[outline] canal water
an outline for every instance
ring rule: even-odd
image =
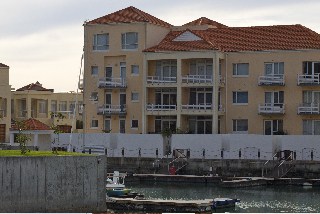
[[[213,185],[214,184],[187,184],[153,183],[155,184],[147,183],[127,183],[126,186],[134,191],[142,194],[149,199],[182,199],[186,200],[191,199],[204,199],[221,197],[236,198],[240,199],[241,203],[238,204],[235,209],[227,212],[244,213],[278,213],[282,212],[299,213],[315,213],[320,212],[320,187],[287,186],[262,186],[254,187],[232,188],[225,188]]]

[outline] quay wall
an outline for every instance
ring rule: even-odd
[[[228,177],[272,177],[270,174],[273,168],[273,164],[277,164],[277,161],[269,162],[269,164],[265,165],[266,160],[244,160],[236,159],[232,160],[198,159],[188,159],[188,165],[177,174],[186,175],[210,175]],[[163,158],[159,159],[153,158],[131,158],[107,157],[108,172],[118,171],[130,174],[136,173],[137,174],[169,174],[168,165],[172,158]],[[310,179],[315,178],[320,178],[320,161],[293,161],[294,166],[285,177],[308,178]]]
[[[295,160],[312,161],[320,161],[320,140],[318,135],[277,135],[269,136],[265,135],[243,134],[174,134],[169,142],[166,142],[161,134],[131,134],[109,133],[93,134],[73,133],[70,138],[70,134],[66,134],[52,135],[55,143],[51,146],[60,147],[67,147],[69,143],[76,151],[82,152],[84,146],[100,146],[106,149],[108,157],[130,157],[161,158],[166,156],[166,148],[169,148],[171,154],[174,149],[184,149],[190,151],[190,159],[209,159],[221,160],[232,159],[268,160],[272,160],[274,155],[278,151],[289,150],[295,152]]]
[[[0,157],[0,212],[4,213],[59,212],[102,212],[106,210],[105,195],[105,168],[106,161],[104,156],[55,156],[53,157]]]

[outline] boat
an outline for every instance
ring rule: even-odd
[[[234,208],[237,203],[240,203],[240,199],[223,198],[214,198],[213,201],[212,206],[212,210],[227,208]]]
[[[108,173],[106,183],[107,181],[106,188],[106,193],[108,197],[127,198],[143,198],[143,195],[136,193],[131,191],[131,189],[125,187],[124,180],[126,174],[120,175],[119,171],[114,171],[114,173],[109,174]]]

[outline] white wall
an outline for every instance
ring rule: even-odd
[[[319,136],[293,135],[275,136],[255,135],[233,134],[209,135],[185,134],[172,135],[171,144],[171,149],[190,149],[190,158],[221,159],[221,151],[223,151],[223,159],[255,159],[270,160],[277,150],[290,150],[296,152],[296,160],[311,160],[311,153],[313,153],[313,160],[320,160],[320,140]],[[163,157],[163,137],[159,134],[117,134],[104,133],[100,134],[85,134],[85,146],[102,146],[106,148],[109,157],[122,157],[122,149],[124,149],[124,157],[139,157],[139,148],[141,152],[141,157],[147,157],[156,158],[156,151],[158,148],[158,158]],[[72,134],[72,146],[78,151],[82,151],[83,141],[83,135],[80,133]],[[70,134],[59,134],[59,137],[55,136],[56,140],[56,146],[67,146],[70,139]],[[203,156],[203,150],[205,150],[205,156]],[[239,151],[241,151],[241,157],[239,157]]]

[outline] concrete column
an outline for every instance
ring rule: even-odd
[[[144,57],[143,62],[143,67],[142,72],[141,72],[143,76],[142,79],[142,98],[141,103],[142,121],[142,133],[145,134],[146,134],[148,129],[147,124],[146,106],[147,104],[148,88],[146,87],[147,83],[146,84],[148,73],[148,62],[146,58],[147,57]]]
[[[213,105],[212,124],[212,132],[213,134],[217,134],[218,132],[218,102],[219,84],[219,58],[216,52],[213,58],[213,83],[214,81],[213,90]]]
[[[182,95],[182,90],[181,86],[182,80],[182,60],[183,59],[179,58],[177,60],[177,86],[179,86],[175,89],[177,89],[177,117],[176,126],[177,128],[181,128],[181,113]]]
[[[34,134],[34,145],[35,147],[38,146],[38,133]]]
[[[27,116],[26,114],[27,118],[25,119],[27,119],[31,118],[32,112],[31,105],[32,107],[31,103],[31,99],[28,95],[27,97],[26,100]]]

